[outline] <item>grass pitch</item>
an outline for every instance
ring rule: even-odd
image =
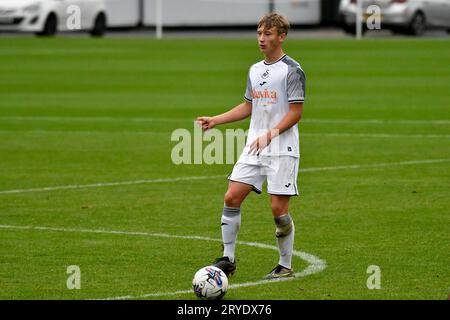
[[[197,116],[221,113],[242,101],[249,66],[261,58],[254,40],[184,40],[58,38],[52,39],[3,38],[0,44],[0,299],[87,299],[123,297],[158,299],[196,299],[192,293],[185,293],[196,270],[221,255],[220,242],[182,238],[149,236],[150,232],[220,239],[220,218],[230,165],[174,165],[171,161],[171,132],[178,127],[193,130],[192,122]],[[224,299],[447,299],[450,285],[450,42],[445,40],[291,40],[286,43],[286,52],[301,63],[307,75],[307,100],[300,126],[302,158],[299,179],[300,196],[292,200],[291,209],[296,225],[296,250],[312,254],[326,261],[327,267],[321,272],[291,281],[231,288]],[[275,245],[274,226],[267,193],[250,195],[242,208],[243,218],[239,240]],[[277,262],[277,251],[237,245],[238,271],[229,283],[235,284],[259,281]],[[77,264],[81,271],[81,290],[67,290],[67,268]],[[381,268],[381,290],[369,290],[366,286],[370,264]],[[212,178],[158,182],[154,179],[212,176]],[[301,271],[309,265],[303,260],[294,257],[294,270]],[[248,128],[248,120],[221,128]],[[131,184],[107,185],[126,181]],[[159,295],[176,291],[180,294]]]

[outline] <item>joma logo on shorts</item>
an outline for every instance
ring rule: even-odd
[[[260,99],[264,98],[277,99],[277,92],[274,90],[270,91],[267,89],[263,90],[259,90],[253,89],[252,92],[252,98],[255,99]]]

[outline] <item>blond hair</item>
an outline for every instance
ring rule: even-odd
[[[265,28],[263,29],[270,29],[274,27],[275,27],[279,35],[283,34],[284,32],[287,36],[290,26],[289,22],[285,17],[275,13],[270,13],[265,15],[259,20],[258,24],[258,28],[263,27]]]

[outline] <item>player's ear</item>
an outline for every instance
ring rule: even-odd
[[[281,43],[284,42],[287,36],[288,35],[284,32],[280,34],[279,35],[279,40]]]

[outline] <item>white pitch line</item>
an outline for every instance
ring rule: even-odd
[[[333,137],[353,137],[374,138],[428,138],[449,139],[450,135],[446,134],[400,134],[378,133],[301,133],[300,136],[315,136],[322,137],[326,136]]]
[[[363,165],[350,165],[336,166],[324,167],[310,168],[300,169],[300,172],[305,172],[328,171],[338,170],[355,169],[365,169],[396,166],[409,165],[424,164],[441,163],[450,162],[450,159],[430,159],[426,160],[415,160],[386,163],[371,164]]]
[[[226,175],[214,175],[212,176],[192,176],[175,178],[155,179],[149,179],[129,181],[113,182],[99,183],[79,185],[71,185],[59,186],[47,187],[24,189],[6,190],[0,191],[0,195],[3,194],[29,193],[32,192],[40,192],[62,190],[86,189],[88,188],[111,187],[117,186],[132,185],[142,184],[159,183],[173,182],[182,181],[201,180],[218,178],[220,177],[224,178]]]
[[[15,230],[25,230],[44,231],[63,232],[82,233],[105,234],[141,236],[158,237],[194,240],[209,241],[222,242],[222,239],[217,239],[208,237],[196,236],[190,236],[174,235],[163,233],[134,232],[126,231],[119,231],[99,229],[84,229],[62,228],[35,226],[0,225],[0,229]],[[257,281],[233,284],[229,286],[229,289],[256,286],[275,282],[290,281],[323,271],[327,266],[326,261],[319,258],[311,254],[294,250],[292,255],[305,261],[309,264],[307,268],[301,271],[296,273],[294,278],[286,278],[270,280],[261,280]],[[192,290],[177,290],[179,291],[167,292],[156,292],[138,295],[130,295],[104,298],[99,300],[115,300],[138,299],[154,297],[171,296],[192,293]],[[275,246],[254,242],[237,241],[238,244],[264,249],[278,251],[278,248]]]
[[[114,122],[174,122],[187,121],[194,122],[195,118],[185,117],[172,117],[168,118],[158,117],[141,117],[137,118],[123,117],[76,117],[66,116],[62,117],[54,116],[0,116],[0,121],[34,121],[81,122],[109,121]],[[301,123],[323,123],[350,124],[354,123],[371,124],[403,124],[418,125],[422,124],[445,125],[450,125],[450,119],[411,120],[405,119],[337,119],[315,118],[306,118],[301,120]]]
[[[129,185],[175,182],[180,181],[203,180],[209,179],[224,178],[227,176],[223,175],[213,175],[211,176],[194,176],[174,178],[156,179],[135,180],[131,181],[111,182],[77,185],[56,186],[36,188],[6,190],[0,191],[0,195],[39,192],[62,190],[66,190],[85,189],[92,188],[109,187]],[[396,162],[372,164],[361,164],[337,166],[305,168],[299,170],[301,172],[308,172],[331,171],[336,170],[359,169],[365,169],[385,167],[408,165],[441,163],[450,162],[450,159],[438,159],[416,160]]]
[[[52,49],[28,48],[23,50],[19,49],[4,49],[0,52],[0,56],[19,55],[61,55],[66,54],[71,55],[90,54],[95,53],[99,54],[110,53],[118,53],[122,54],[120,50],[112,49],[91,49],[87,48],[83,49],[58,49],[54,48]]]
[[[0,130],[0,134],[31,134],[54,135],[68,134],[73,135],[99,135],[103,134],[108,135],[114,134],[123,135],[170,135],[172,132],[164,131],[101,131],[81,130],[77,131],[71,130],[45,130],[39,129],[37,130],[22,130],[18,131],[4,130]],[[450,134],[402,134],[380,133],[348,133],[344,132],[334,133],[330,132],[318,133],[311,133],[303,132],[299,135],[302,137],[350,137],[373,138],[405,138],[444,139],[450,139]]]
[[[354,123],[371,124],[408,124],[413,125],[422,124],[445,125],[450,125],[450,119],[432,119],[428,120],[422,119],[424,120],[394,119],[336,119],[314,118],[306,118],[301,120],[301,122],[322,123],[350,124]]]
[[[103,131],[81,130],[43,130],[40,129],[36,130],[22,130],[18,131],[14,130],[0,130],[0,134],[15,134],[13,135],[21,134],[38,135],[36,134],[43,135],[102,135],[100,134],[109,135],[164,135],[168,136],[172,133],[168,131]]]
[[[138,118],[116,117],[62,117],[40,116],[32,117],[34,116],[1,116],[0,120],[5,121],[45,121],[52,122],[50,121],[65,122],[139,122],[174,122],[187,121],[194,122],[195,119],[180,117],[165,118],[161,117],[142,117]]]

